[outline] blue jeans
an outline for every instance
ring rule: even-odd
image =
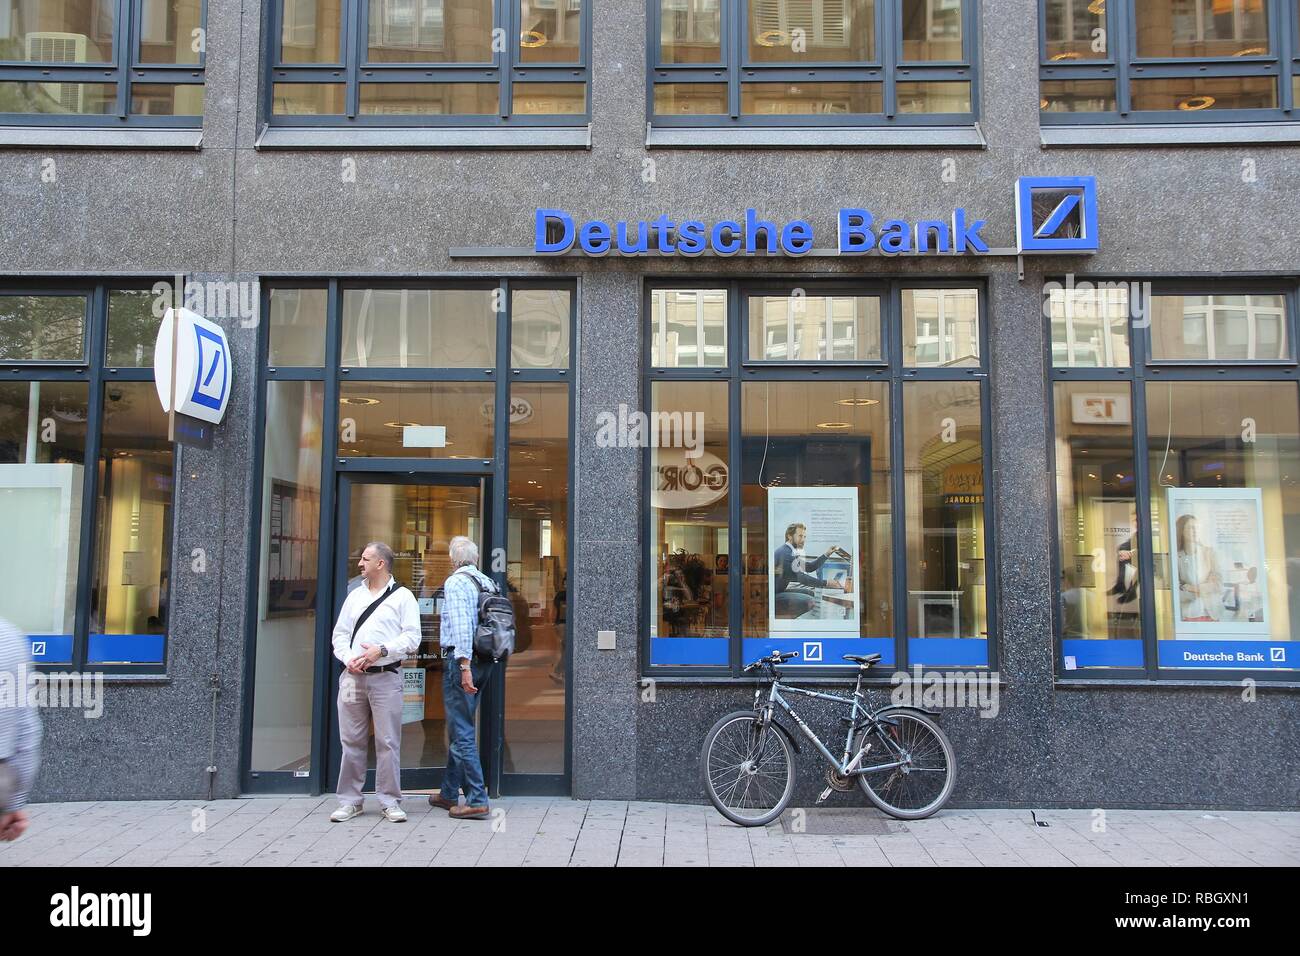
[[[444,658],[443,694],[449,743],[447,763],[440,792],[444,799],[456,802],[460,789],[464,788],[468,805],[477,807],[488,805],[488,795],[484,780],[481,761],[475,737],[474,716],[478,700],[482,695],[493,666],[492,662],[481,663],[471,659],[471,675],[478,692],[472,695],[462,690],[460,665],[453,657]]]

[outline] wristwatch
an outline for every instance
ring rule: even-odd
[[[388,656],[388,652],[386,646],[381,644],[379,645],[380,655],[380,659]]]
[[[471,671],[471,667],[470,663],[466,662],[460,664],[459,668],[462,672],[466,672]]]

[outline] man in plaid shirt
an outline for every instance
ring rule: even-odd
[[[479,553],[476,544],[468,537],[458,536],[451,540],[449,550],[453,571],[444,584],[444,596],[440,627],[440,644],[444,661],[443,694],[449,742],[447,765],[440,792],[428,797],[431,806],[448,810],[450,816],[462,819],[485,819],[489,814],[488,797],[475,735],[474,715],[479,691],[492,672],[493,662],[478,660],[473,653],[473,639],[478,626],[479,584],[487,591],[496,592],[495,583],[478,569]],[[466,806],[459,805],[459,794],[463,785],[466,796]]]
[[[7,677],[15,691],[12,700],[0,702],[0,841],[15,841],[27,828],[29,820],[24,807],[38,767],[41,725],[35,708],[29,705],[27,690],[27,668],[30,661],[29,645],[21,631],[6,620],[0,618],[0,681]]]

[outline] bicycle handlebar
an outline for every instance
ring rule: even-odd
[[[773,668],[777,665],[799,656],[797,652],[788,652],[782,653],[778,651],[773,651],[771,655],[759,659],[744,667],[743,671],[747,673],[760,667],[769,667]]]

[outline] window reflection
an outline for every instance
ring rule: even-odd
[[[1244,295],[1152,296],[1151,347],[1153,360],[1192,361],[1213,361],[1281,360],[1289,358],[1291,349],[1286,336],[1286,310],[1283,295]]]
[[[908,636],[914,642],[908,659],[915,663],[988,664],[987,648],[957,648],[929,642],[959,640],[987,641],[987,590],[984,539],[984,478],[980,383],[959,382],[911,382],[904,384],[905,461],[904,474],[907,502]]]
[[[749,0],[750,17],[748,39],[749,59],[754,62],[845,63],[875,60],[875,6],[873,0],[843,0],[837,3],[827,3],[822,0]]]
[[[520,60],[527,63],[574,63],[580,61],[582,0],[520,0]]]
[[[747,638],[786,637],[824,621],[822,636],[892,638],[893,615],[888,387],[885,383],[815,382],[743,382],[741,399],[743,463],[742,536],[744,633]],[[787,510],[771,509],[770,491],[780,489]],[[831,521],[819,519],[821,507],[836,509]],[[813,503],[825,490],[831,492],[823,506]]]
[[[655,366],[680,367],[723,367],[727,364],[726,346],[727,294],[725,290],[654,290],[651,295],[651,364]]]
[[[1226,642],[1213,650],[1229,652],[1229,667],[1251,666],[1236,654],[1261,654],[1271,643],[1293,641],[1300,632],[1300,567],[1295,556],[1300,553],[1300,392],[1293,382],[1152,382],[1146,385],[1147,423],[1157,636],[1161,644],[1161,666],[1196,666],[1181,655],[1175,642],[1196,641]]]
[[[651,637],[717,638],[715,652],[692,649],[678,657],[672,648],[652,648],[652,663],[727,664],[729,626],[729,519],[730,470],[727,384],[722,382],[654,382],[651,391],[651,408],[660,427],[652,427],[650,479]]]
[[[0,550],[0,578],[9,583],[0,592],[0,615],[48,647],[41,663],[71,663],[75,622],[89,392],[86,383],[0,382],[0,527],[21,546]]]
[[[1107,54],[1106,15],[1105,0],[1046,0],[1045,12],[1046,58],[1053,61],[1104,59]]]
[[[505,666],[505,771],[524,773],[562,773],[564,769],[565,713],[564,685],[568,607],[567,557],[568,541],[569,392],[566,384],[513,383],[510,391],[509,492],[506,575],[517,626],[516,647]]]
[[[343,301],[341,362],[344,367],[434,368],[495,367],[496,325],[492,289],[412,289],[366,288],[344,290]]]
[[[1137,498],[1131,393],[1128,383],[1058,383],[1054,385],[1056,492],[1061,575],[1060,598],[1065,669],[1117,666],[1140,667],[1144,664],[1141,642],[1140,532],[1137,517]],[[1103,649],[1090,642],[1107,640],[1129,642]]]
[[[312,706],[314,693],[317,591],[321,575],[319,541],[324,383],[273,381],[267,384],[261,499],[262,505],[256,656],[251,757],[251,770],[310,771],[311,765]]]
[[[171,535],[173,492],[173,446],[168,440],[167,416],[162,412],[153,382],[122,382],[105,386],[102,436],[101,441],[88,661],[106,663],[162,663],[163,636],[167,631],[171,582]]]
[[[829,295],[806,295],[788,296],[763,295],[749,297],[749,361],[853,361],[878,360],[882,357],[879,298],[875,296]]]
[[[570,327],[571,315],[570,292],[566,289],[516,289],[512,291],[511,308],[511,366],[518,368],[568,368],[570,356]]]
[[[1130,308],[1128,283],[1110,283],[1103,282],[1052,288],[1048,294],[1048,308],[1050,312],[1053,365],[1060,367],[1124,367],[1129,365],[1128,322]]]
[[[715,63],[721,61],[721,42],[720,7],[723,0],[660,0],[660,21],[661,31],[660,56],[663,63]]]
[[[281,0],[282,18],[280,60],[286,64],[301,63],[342,63],[341,40],[343,0]]]
[[[979,364],[979,303],[977,289],[903,289],[902,297],[903,363],[909,366],[934,367],[974,366]]]
[[[962,27],[962,0],[902,0],[902,29],[903,61],[959,61],[963,60]]]
[[[493,0],[369,0],[369,62],[453,63],[490,62],[492,58]]]
[[[1265,0],[1143,0],[1135,2],[1138,56],[1160,58],[1220,57],[1227,56],[1265,56],[1269,54],[1268,22]]]

